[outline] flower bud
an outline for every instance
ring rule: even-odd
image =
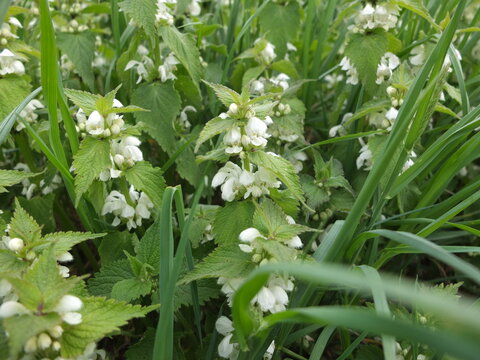
[[[113,135],[117,135],[119,134],[121,130],[119,126],[115,124],[114,123],[111,127],[111,131]]]
[[[252,257],[252,261],[255,263],[257,263],[261,261],[262,259],[262,258],[261,254],[254,254]]]
[[[82,316],[80,313],[76,312],[68,312],[64,314],[63,313],[62,319],[67,323],[71,325],[77,325],[81,323],[82,321]]]
[[[32,337],[25,343],[24,347],[24,351],[27,353],[32,353],[36,351],[37,349],[37,341],[36,337]]]
[[[24,246],[24,243],[22,239],[18,238],[13,238],[8,241],[8,245],[7,245],[10,250],[17,252],[21,250]]]
[[[116,154],[114,157],[114,161],[117,166],[120,167],[122,166],[125,160],[124,156],[120,155],[121,154]]]
[[[57,257],[57,261],[60,262],[69,262],[73,260],[73,258],[72,254],[68,252],[64,252]]]
[[[30,261],[34,260],[36,257],[36,253],[33,251],[29,251],[26,255],[26,259]]]
[[[230,104],[229,108],[229,112],[234,115],[236,115],[238,112],[238,105],[234,103],[233,103],[231,104]]]
[[[53,327],[49,330],[50,335],[54,338],[59,338],[61,337],[63,333],[63,328],[59,325],[57,325]]]
[[[58,352],[58,350],[59,352],[61,348],[61,344],[57,341],[54,341],[52,344],[52,346],[53,350]]]
[[[44,350],[48,348],[49,348],[52,343],[52,341],[50,337],[45,333],[41,333],[38,337],[37,344],[38,348]]]
[[[111,136],[111,132],[110,129],[107,129],[103,131],[103,135],[106,137],[110,137]]]

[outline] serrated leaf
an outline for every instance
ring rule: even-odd
[[[136,24],[144,29],[146,34],[151,38],[155,37],[156,30],[155,27],[155,18],[157,11],[157,4],[156,0],[124,0],[118,4],[119,6]]]
[[[283,73],[294,79],[298,79],[299,77],[297,70],[292,62],[288,60],[283,59],[275,62],[272,65],[272,69],[281,73]]]
[[[233,103],[234,103],[238,104],[242,102],[240,94],[239,94],[235,91],[225,86],[220,84],[216,84],[204,81],[207,85],[213,89],[218,99],[227,107],[228,107]]]
[[[26,245],[35,242],[39,240],[41,236],[41,228],[35,220],[22,208],[17,199],[15,206],[15,210],[14,215],[10,223],[9,235],[13,238],[16,237],[22,239]]]
[[[12,76],[7,76],[0,79],[0,122],[15,109],[15,107],[21,103],[23,99],[29,95],[31,91],[31,85],[26,81],[24,77]]]
[[[62,53],[64,53],[71,60],[80,76],[90,89],[94,90],[94,77],[92,65],[95,55],[95,36],[93,32],[89,31],[84,31],[77,33],[57,33],[57,44]]]
[[[163,192],[166,186],[165,181],[162,175],[162,170],[159,168],[154,168],[149,162],[141,161],[143,162],[138,162],[132,167],[125,171],[124,175],[129,183],[135,187],[135,189],[145,192],[150,199],[156,206],[160,206]]]
[[[199,305],[203,305],[209,300],[217,297],[221,294],[220,292],[220,288],[215,279],[200,279],[197,283]],[[174,310],[177,311],[183,306],[188,306],[192,305],[191,285],[187,284],[183,284],[176,287],[174,297]]]
[[[240,278],[249,274],[256,265],[251,260],[251,255],[243,252],[238,246],[237,244],[231,244],[229,245],[223,245],[218,247],[190,272],[179,281],[183,284],[193,281],[206,278],[216,278],[220,277],[231,278]]]
[[[121,260],[115,261],[106,265],[102,266],[100,272],[95,273],[93,278],[89,279],[88,283],[88,287],[89,291],[92,295],[101,296],[110,296],[113,288],[114,284],[122,280],[127,279],[133,278],[134,276],[127,259],[123,259]]]
[[[267,253],[275,259],[279,261],[294,261],[297,257],[299,253],[298,251],[287,246],[278,241],[259,238],[255,241],[257,241]]]
[[[64,332],[60,340],[61,346],[61,356],[69,358],[81,355],[87,345],[100,339],[110,333],[117,330],[133,318],[143,317],[147,313],[152,311],[154,307],[145,308],[137,305],[135,306],[120,302],[111,299],[91,297],[83,299],[82,318],[81,324],[77,325],[73,325],[63,324]]]
[[[87,116],[91,114],[92,112],[96,110],[96,103],[100,96],[84,91],[72,89],[64,89],[65,94],[70,100],[72,102],[78,107],[83,109]]]
[[[253,218],[253,227],[259,230],[263,235],[268,237],[275,233],[278,228],[283,225],[288,225],[286,216],[280,208],[271,199],[266,199],[259,204],[255,204],[255,212]]]
[[[112,108],[105,113],[123,113],[142,112],[148,112],[149,110],[144,109],[138,106],[133,105],[129,105],[125,107],[118,107]]]
[[[269,3],[259,15],[259,22],[262,33],[276,46],[276,51],[278,58],[283,58],[286,51],[286,43],[296,37],[300,24],[300,5],[296,2],[290,2],[286,5],[273,3]]]
[[[94,239],[105,236],[105,233],[97,234],[86,232],[59,232],[55,233],[51,233],[46,235],[41,239],[47,243],[40,247],[50,246],[50,244],[53,244],[54,251],[57,256],[65,252],[70,250],[76,245],[82,242],[89,240]]]
[[[17,273],[19,273],[28,267],[28,264],[17,257],[12,251],[8,250],[0,249],[0,273],[8,273],[13,276]]]
[[[54,215],[53,203],[55,199],[55,193],[50,193],[50,194],[41,196],[37,196],[30,199],[19,197],[18,200],[21,205],[37,222],[42,228],[43,232],[47,233],[55,231],[56,225]]]
[[[34,177],[40,174],[36,173],[30,173],[22,171],[12,170],[6,170],[0,169],[0,193],[5,192],[7,191],[5,187],[14,185],[18,183],[27,178]]]
[[[132,345],[128,349],[125,354],[127,360],[151,360],[153,356],[153,351],[155,339],[155,329],[149,327],[140,341]]]
[[[244,230],[252,226],[252,223],[255,207],[253,203],[249,201],[240,201],[228,203],[223,207],[217,210],[213,224],[213,231],[215,242],[218,244],[223,244],[238,243],[238,235]]]
[[[133,252],[133,239],[137,236],[127,231],[123,232],[117,232],[111,233],[107,235],[102,239],[98,250],[101,260],[102,266],[113,262],[117,260],[124,259],[125,257],[124,251]]]
[[[388,38],[383,30],[378,30],[375,32],[364,34],[353,34],[345,49],[345,54],[350,60],[353,66],[357,69],[359,79],[366,87],[367,91],[372,92],[376,87],[376,78],[377,67],[387,50],[388,44]]]
[[[258,166],[264,167],[272,172],[279,178],[298,200],[304,201],[303,193],[298,176],[292,164],[287,160],[279,156],[274,155],[261,151],[249,153],[250,160]]]
[[[228,117],[224,118],[216,117],[207,122],[203,128],[197,140],[195,148],[195,153],[204,142],[213,137],[229,130],[236,124],[236,120]]]
[[[135,278],[127,279],[116,282],[112,289],[111,296],[113,298],[120,301],[130,302],[133,300],[137,299],[150,293],[152,289],[152,283],[149,281]]]
[[[310,176],[304,175],[302,178],[302,187],[305,193],[307,205],[313,208],[318,208],[322,204],[329,201],[330,197],[327,192],[325,188],[321,187],[314,183],[314,179]]]
[[[101,172],[111,166],[110,151],[110,142],[107,140],[102,140],[91,137],[87,137],[81,142],[79,150],[74,157],[73,166],[76,174],[75,181],[76,203],[78,203],[81,197],[89,188],[95,179],[97,179]]]
[[[203,75],[203,68],[200,61],[200,54],[195,41],[190,34],[180,33],[175,27],[165,26],[160,29],[160,33],[167,46],[169,47],[187,71],[192,79],[199,92],[200,92],[199,83]]]
[[[158,274],[159,269],[160,255],[160,248],[159,244],[160,240],[160,221],[157,219],[148,229],[138,244],[135,249],[138,260],[142,263],[148,264],[154,269],[154,273]]]
[[[23,348],[24,345],[28,339],[50,329],[54,326],[59,325],[62,321],[61,317],[55,313],[51,313],[43,316],[27,315],[22,315],[5,319],[3,321],[4,328],[8,332],[9,336],[8,336],[10,348],[10,354],[11,358],[16,358]]]
[[[438,30],[439,30],[439,26],[435,23],[435,21],[429,13],[422,0],[391,0],[389,3],[394,4],[409,10],[419,15],[425,19]]]

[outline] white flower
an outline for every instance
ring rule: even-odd
[[[377,5],[374,7],[369,3],[367,3],[364,8],[360,11],[356,17],[356,24],[348,28],[355,32],[363,32],[370,31],[376,28],[383,28],[386,32],[391,28],[395,27],[398,20],[399,11],[397,6],[393,5],[386,4],[382,5]]]
[[[148,71],[145,64],[142,62],[134,60],[130,60],[127,64],[124,70],[126,71],[131,69],[135,69],[137,73],[138,77],[137,82],[135,83],[139,84],[140,82],[148,77]]]
[[[125,196],[117,191],[112,191],[106,198],[102,211],[102,216],[112,212],[115,217],[112,223],[113,226],[118,226],[122,221],[125,221],[128,229],[136,228],[137,226],[141,226],[143,219],[148,219],[151,215],[150,210],[155,206],[144,192],[136,192],[132,185],[129,190],[129,196],[133,204],[131,205],[127,202]]]
[[[62,315],[62,319],[68,324],[73,325],[77,325],[81,323],[82,321],[82,316],[80,313],[76,312],[68,312],[63,314]]]
[[[262,287],[258,293],[254,298],[253,302],[258,305],[260,309],[264,312],[269,312],[273,313],[277,312],[284,311],[289,301],[287,291],[293,291],[293,282],[287,278],[286,280],[276,275],[272,275],[270,279],[266,286]]]
[[[327,84],[327,88],[329,89],[333,89],[337,84],[343,80],[344,76],[340,74],[336,75],[334,74],[330,74],[326,76],[324,78]]]
[[[64,295],[59,301],[55,308],[53,309],[57,312],[62,313],[75,311],[79,311],[83,306],[83,302],[78,297],[71,295]]]
[[[90,135],[97,136],[102,135],[104,134],[105,126],[105,120],[103,116],[97,111],[96,110],[91,113],[86,122],[86,130]]]
[[[239,127],[235,126],[226,133],[223,139],[224,144],[227,146],[225,150],[226,154],[236,154],[240,153],[243,149],[241,141],[242,137],[241,131]]]
[[[251,243],[252,242],[256,239],[260,237],[261,238],[265,238],[257,229],[252,227],[253,228],[248,228],[242,231],[239,235],[239,240],[243,242]]]
[[[49,334],[54,338],[59,338],[61,337],[63,333],[63,328],[59,325],[57,325],[48,330]]]
[[[357,159],[356,161],[357,169],[359,169],[363,167],[366,171],[370,170],[372,166],[372,153],[370,149],[368,148],[368,144],[364,144],[362,141],[362,146],[360,150],[360,154]]]
[[[220,357],[228,359],[236,359],[238,356],[238,344],[234,343],[231,343],[232,335],[234,329],[231,320],[224,316],[220,316],[222,317],[218,318],[215,325],[217,332],[224,336],[218,347],[218,352]]]
[[[188,129],[191,127],[191,123],[189,122],[187,113],[190,112],[197,112],[196,108],[192,106],[188,105],[189,106],[184,107],[180,114],[179,119],[180,124],[182,128],[187,129]]]
[[[267,64],[269,64],[276,58],[275,47],[274,45],[267,41],[263,39],[259,38],[260,39],[255,40],[254,45],[258,44],[259,42],[263,42],[263,47],[258,54],[260,62]]]
[[[422,66],[426,58],[426,54],[425,47],[423,44],[412,49],[410,59],[409,57],[409,61],[412,65],[416,66]]]
[[[398,115],[398,110],[396,108],[392,107],[386,112],[385,116],[390,123],[393,124],[393,123],[396,119]]]
[[[288,82],[290,79],[291,78],[287,75],[283,73],[281,73],[275,77],[270,78],[269,81],[275,85],[276,86],[280,86],[284,91],[288,89],[289,88],[289,84]]]
[[[163,83],[169,80],[175,80],[176,78],[175,74],[173,73],[176,69],[176,65],[180,63],[179,62],[172,52],[164,59],[163,65],[160,65],[158,69],[160,75],[160,79]]]
[[[242,185],[239,182],[240,175],[242,174],[242,169],[237,165],[231,162],[227,162],[224,167],[219,170],[212,180],[212,187],[216,187],[221,185],[222,194],[222,198],[226,201],[233,201],[237,195]]]
[[[270,360],[272,357],[275,350],[275,343],[273,340],[267,349],[263,357],[264,359],[265,360]]]
[[[349,58],[345,56],[341,61],[340,63],[341,69],[345,71],[347,74],[347,81],[346,79],[347,84],[357,85],[359,81],[357,69],[350,63],[350,59]]]
[[[21,59],[13,53],[9,49],[5,49],[0,52],[0,77],[9,74],[15,74],[20,76],[25,74],[25,68],[22,62],[18,59]]]
[[[39,100],[35,99],[31,101],[30,101],[20,113],[20,117],[29,123],[33,123],[38,118],[38,114],[35,112],[37,109],[44,108],[44,106]],[[18,121],[17,124],[16,129],[17,131],[21,131],[25,126],[22,122]]]
[[[23,305],[16,301],[7,301],[0,305],[0,318],[8,318],[17,315],[28,314],[29,310]]]
[[[133,136],[128,136],[118,140],[112,141],[112,152],[116,155],[121,155],[123,158],[123,164],[125,164],[129,167],[133,166],[137,161],[143,161],[143,154],[139,148],[141,141],[137,138]]]
[[[158,0],[157,3],[157,7],[156,18],[157,22],[158,22],[163,25],[172,25],[174,21],[173,15],[171,13],[172,10],[165,4],[170,2],[167,0]]]
[[[217,319],[215,326],[217,332],[224,336],[228,335],[228,334],[233,332],[234,328],[233,329],[232,321],[225,316],[221,316],[221,317]]]
[[[271,137],[267,132],[267,126],[265,122],[254,116],[250,118],[245,128],[245,136],[242,137],[242,143],[246,146],[251,145],[258,147],[264,147],[267,143],[267,138]]]
[[[217,283],[221,285],[222,285],[221,290],[227,297],[229,304],[231,304],[231,299],[235,291],[241,286],[244,281],[244,279],[240,278],[228,279],[223,277],[219,277]]]
[[[399,66],[400,62],[399,58],[391,52],[387,52],[381,59],[377,67],[377,71],[376,76],[377,74],[376,84],[380,84],[384,82],[386,77],[388,80],[392,75],[392,71]]]
[[[259,80],[253,80],[250,84],[250,91],[252,94],[256,94],[261,95],[264,93],[265,89],[265,84],[263,81]]]
[[[24,243],[22,239],[18,238],[13,238],[9,240],[7,245],[10,250],[16,252],[20,251],[24,246]]]
[[[37,351],[37,339],[35,336],[28,339],[24,346],[24,351],[27,353],[32,353],[36,351]]]
[[[409,156],[404,165],[402,169],[402,173],[404,172],[414,164],[414,159],[418,157],[417,156],[415,152],[413,151],[412,150],[409,154]]]
[[[102,211],[102,215],[105,215],[111,212],[115,217],[112,225],[115,226],[119,225],[121,222],[121,218],[131,218],[135,213],[134,208],[127,203],[125,196],[117,191],[112,191],[107,197],[104,204]]]
[[[0,279],[0,298],[3,298],[10,294],[12,289],[12,285],[6,280],[4,279]]]
[[[193,16],[199,16],[201,12],[201,6],[199,5],[200,1],[201,0],[192,0],[189,4],[187,8],[187,12],[188,12]]]

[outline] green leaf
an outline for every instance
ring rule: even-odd
[[[153,351],[155,338],[155,329],[149,327],[140,341],[132,345],[128,349],[125,354],[127,360],[151,360],[153,355]]]
[[[14,108],[21,103],[23,99],[29,95],[31,91],[31,86],[23,77],[11,76],[7,76],[0,79],[0,119],[2,122],[4,118],[11,113]]]
[[[83,109],[87,116],[91,114],[92,112],[96,110],[96,103],[100,96],[84,91],[72,89],[64,89],[66,96],[78,107]]]
[[[51,233],[46,235],[41,239],[47,243],[47,244],[41,246],[48,246],[52,243],[56,255],[59,255],[63,253],[72,249],[76,245],[80,243],[91,239],[95,239],[103,236],[106,234],[95,234],[87,232],[58,232],[56,233]]]
[[[92,91],[94,88],[94,77],[92,65],[95,55],[95,36],[93,32],[89,31],[85,31],[77,33],[57,33],[57,44],[62,53],[64,53],[73,63],[78,73],[86,84]]]
[[[264,167],[269,170],[279,178],[298,200],[304,201],[303,193],[298,176],[292,164],[287,160],[279,156],[274,155],[261,151],[249,153],[250,160],[258,166]]]
[[[9,333],[10,358],[17,358],[27,340],[53,327],[62,323],[61,317],[56,312],[41,316],[29,315],[22,315],[5,319],[3,321],[4,328]]]
[[[125,172],[125,176],[128,182],[135,187],[135,189],[145,192],[146,194],[156,206],[160,206],[163,192],[165,188],[165,181],[162,175],[162,170],[159,168],[154,168],[149,162],[141,161],[143,162],[138,162],[132,167]]]
[[[240,94],[239,94],[235,91],[223,85],[211,83],[204,81],[207,85],[213,89],[216,95],[221,102],[227,107],[228,107],[233,103],[234,103],[238,104],[242,102]]]
[[[236,120],[228,117],[226,118],[215,117],[206,123],[201,132],[199,136],[195,147],[195,151],[198,151],[199,148],[204,142],[213,137],[229,130],[236,124]]]
[[[353,34],[345,49],[345,54],[349,59],[352,64],[357,70],[360,81],[365,85],[367,90],[371,93],[376,87],[376,77],[377,67],[381,59],[387,50],[388,43],[388,39],[383,29],[375,32],[364,34]]]
[[[122,280],[116,283],[112,288],[111,297],[120,301],[130,302],[143,296],[147,295],[151,292],[152,288],[152,282],[136,278]]]
[[[157,274],[159,270],[160,254],[160,248],[159,244],[160,240],[160,221],[158,218],[148,229],[140,241],[138,245],[135,249],[138,260],[143,263],[150,265],[154,270]]]
[[[255,212],[253,216],[253,226],[257,229],[264,235],[268,237],[275,233],[278,228],[283,225],[288,225],[287,221],[286,216],[280,208],[272,200],[266,199],[260,204],[255,204]]]
[[[54,215],[53,203],[55,199],[55,193],[51,193],[43,196],[38,196],[28,199],[21,197],[17,198],[20,204],[37,222],[42,228],[43,232],[47,232],[46,233],[55,231],[56,225]]]
[[[175,27],[165,26],[160,29],[160,33],[167,46],[169,47],[188,72],[199,92],[199,82],[203,75],[203,68],[200,62],[200,54],[196,45],[196,42],[190,34],[186,34],[180,33]]]
[[[16,237],[22,239],[26,245],[34,242],[39,240],[41,236],[41,228],[35,220],[22,208],[17,199],[15,206],[15,212],[10,224],[10,228],[9,233],[10,237]]]
[[[181,100],[172,83],[158,83],[142,85],[134,91],[132,98],[132,103],[139,106],[150,110],[150,112],[139,112],[135,113],[136,120],[145,124],[146,131],[156,140],[165,152],[174,151],[176,144],[174,128],[173,123],[180,112],[181,106]]]
[[[277,261],[294,261],[298,257],[299,251],[292,249],[278,241],[266,239],[258,238],[256,241],[261,245],[264,251],[265,251]]]
[[[16,254],[9,250],[0,249],[0,273],[7,273],[13,276],[17,273],[19,273],[27,267],[28,267],[28,264],[15,255]]]
[[[286,43],[296,37],[300,24],[300,5],[296,2],[289,2],[286,6],[270,2],[259,15],[259,23],[261,28],[261,32],[265,34],[266,38],[275,45],[278,58],[283,58],[286,51]]]
[[[153,309],[153,307],[144,308],[140,306],[134,306],[111,299],[91,297],[83,299],[82,318],[81,324],[72,326],[64,323],[64,332],[60,341],[61,345],[61,356],[66,358],[75,357],[81,355],[87,345],[100,339],[112,332],[117,330],[131,319],[134,318],[142,317]]]
[[[114,285],[118,282],[122,280],[133,278],[134,276],[127,259],[123,259],[121,260],[115,261],[106,265],[102,266],[100,272],[95,273],[94,277],[88,281],[88,287],[89,291],[92,295],[101,296],[110,296]]]
[[[124,259],[125,257],[124,251],[133,252],[133,243],[132,239],[136,237],[135,235],[127,231],[122,232],[117,232],[111,233],[107,235],[102,239],[98,250],[101,260],[102,266],[113,262],[120,259]]]
[[[425,19],[438,30],[441,28],[435,23],[435,21],[429,13],[422,0],[391,0],[390,3],[392,4],[399,5],[399,6],[409,10],[417,14]]]
[[[298,79],[299,75],[294,65],[291,61],[283,59],[275,62],[272,65],[272,69],[281,73],[287,74],[290,78],[294,79]]]
[[[0,169],[0,193],[5,192],[7,191],[5,187],[14,185],[18,183],[27,178],[34,177],[38,175],[37,173],[30,173],[22,171],[10,170],[6,170]]]
[[[215,279],[201,279],[196,283],[198,292],[199,305],[203,305],[209,300],[216,298],[220,295],[220,288]],[[175,292],[175,299],[174,303],[175,311],[177,311],[183,306],[192,306],[191,284],[184,284],[176,287]]]
[[[205,278],[213,278],[224,277],[228,279],[239,278],[248,275],[255,265],[251,260],[251,255],[243,252],[236,243],[218,247],[180,281],[182,284]]]
[[[102,140],[91,137],[87,137],[81,142],[80,147],[77,153],[74,157],[73,165],[76,174],[75,181],[76,203],[78,203],[81,197],[89,188],[95,179],[97,179],[101,172],[111,166],[110,151],[110,142],[107,140]]]
[[[135,24],[143,28],[148,37],[154,38],[156,33],[155,22],[155,18],[157,10],[157,4],[155,0],[124,0],[118,4],[121,10],[122,10],[131,17]]]
[[[255,209],[254,204],[249,201],[238,201],[234,202],[228,203],[223,207],[217,210],[213,224],[213,231],[215,242],[218,244],[225,244],[238,243],[238,235],[244,230],[252,226],[252,222]]]

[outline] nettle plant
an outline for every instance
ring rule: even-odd
[[[1,1],[0,6],[0,328],[0,360],[199,359],[261,360],[300,359],[477,360],[480,353],[478,234],[480,93],[480,2],[476,0],[307,0],[69,0]]]

